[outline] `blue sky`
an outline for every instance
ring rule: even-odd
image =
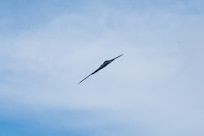
[[[46,135],[55,136],[128,136],[204,136],[204,113],[203,86],[204,76],[203,70],[204,34],[204,2],[200,0],[147,0],[143,1],[135,0],[39,0],[33,1],[23,0],[0,0],[0,108],[0,136],[42,136]],[[112,63],[107,67],[78,86],[79,81],[92,72],[106,60],[112,58],[124,52],[124,56]]]

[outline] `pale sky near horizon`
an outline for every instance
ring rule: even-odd
[[[198,0],[105,0],[0,0],[0,136],[101,136],[204,136],[204,83],[204,65],[203,61],[204,57],[204,0]],[[105,61],[124,53],[121,58],[117,59],[105,68],[89,78],[79,85],[77,83],[100,66]]]

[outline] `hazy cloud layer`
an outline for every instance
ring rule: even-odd
[[[203,1],[169,1],[163,2],[157,1],[153,2],[147,1],[143,2],[135,1],[102,1],[77,2],[60,0],[60,4],[52,1],[48,2],[41,2],[37,1],[33,4],[22,2],[28,8],[19,10],[22,5],[14,5],[10,2],[4,2],[7,6],[4,11],[12,5],[18,10],[7,14],[1,14],[0,23],[0,58],[1,62],[0,73],[0,128],[2,135],[28,135],[32,134],[41,135],[65,135],[110,136],[114,135],[123,136],[144,136],[148,135],[163,136],[181,135],[190,136],[195,135],[200,136],[204,134],[203,127],[204,115],[203,96],[203,71],[203,45],[204,25],[203,12],[201,7]],[[123,57],[115,61],[109,66],[79,85],[76,83],[99,67],[103,61],[114,57],[124,52]],[[35,21],[29,19],[34,14]],[[18,25],[23,22],[22,26]]]

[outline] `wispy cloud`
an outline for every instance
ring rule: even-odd
[[[4,120],[18,123],[26,119],[32,123],[22,122],[24,124],[29,124],[31,130],[26,130],[25,135],[33,131],[39,131],[39,135],[49,134],[40,130],[44,127],[47,128],[53,128],[53,133],[60,134],[85,135],[104,136],[113,135],[141,135],[139,136],[148,135],[183,135],[190,136],[191,134],[202,135],[203,131],[202,123],[204,119],[201,115],[204,113],[202,103],[203,90],[204,86],[202,85],[203,77],[202,70],[204,66],[201,62],[203,57],[203,16],[202,12],[196,13],[190,10],[188,3],[192,1],[185,2],[181,1],[178,2],[159,3],[132,1],[125,2],[123,1],[98,2],[76,3],[69,1],[65,5],[73,4],[80,8],[69,10],[64,9],[53,15],[54,8],[60,9],[64,4],[56,5],[49,1],[47,7],[44,2],[33,8],[35,11],[41,4],[41,9],[38,13],[45,13],[51,17],[43,23],[43,19],[36,14],[35,19],[38,26],[24,29],[15,30],[15,34],[7,34],[1,33],[0,50],[0,58],[1,62],[0,75],[0,110],[1,108],[0,120],[4,118]],[[104,60],[114,57],[121,53],[125,53],[123,57],[113,63],[105,69],[101,71],[79,86],[78,87],[77,82],[97,68]],[[1,25],[12,25],[8,22],[2,21]],[[32,124],[37,126],[40,125],[40,128],[32,128]],[[21,21],[29,25],[25,20],[24,16]],[[140,8],[136,5],[143,5],[144,9]],[[12,20],[9,13],[6,18]],[[172,8],[166,8],[170,4]],[[87,6],[81,7],[84,3]],[[19,21],[14,19],[14,23]],[[6,128],[3,132],[7,133]],[[50,14],[46,11],[52,11]],[[21,135],[22,133],[15,131]],[[28,16],[33,14],[28,13]],[[50,6],[52,9],[48,10]]]

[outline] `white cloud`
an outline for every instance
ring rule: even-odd
[[[203,55],[195,49],[203,50],[202,44],[204,43],[201,36],[203,33],[202,16],[193,15],[189,16],[178,15],[174,13],[141,12],[133,11],[124,11],[113,9],[105,9],[103,7],[98,10],[94,9],[94,13],[82,14],[84,13],[63,14],[37,30],[22,33],[14,37],[8,37],[0,43],[8,46],[1,46],[1,57],[2,61],[1,74],[5,76],[2,80],[7,80],[7,84],[1,84],[0,96],[5,105],[23,106],[27,110],[33,110],[35,114],[39,113],[42,118],[45,110],[55,111],[57,109],[64,111],[71,110],[93,111],[96,118],[89,119],[94,122],[88,125],[93,126],[97,124],[99,128],[105,124],[110,121],[113,126],[117,124],[122,125],[125,132],[129,131],[132,135],[137,134],[138,125],[144,125],[142,129],[147,130],[156,135],[191,135],[192,132],[198,135],[203,135],[202,118],[203,108],[201,104],[204,101],[200,97],[202,94],[203,84],[196,88],[196,82],[199,82],[194,75],[187,72],[196,71],[197,67],[191,66],[191,70],[187,67],[192,64],[196,65],[200,62],[192,62],[196,59],[202,60]],[[80,85],[77,85],[77,82],[96,68],[106,59],[112,58],[120,54],[124,52],[124,56],[114,62],[109,66]],[[98,135],[109,135],[114,132],[102,129],[98,131]],[[60,123],[64,126],[71,125],[65,121]],[[5,112],[9,111],[6,107],[0,106]],[[87,124],[79,121],[76,125],[80,122],[84,128]],[[9,75],[4,75],[7,69]],[[189,50],[195,55],[189,54]],[[203,67],[203,63],[198,66]],[[140,135],[145,135],[142,131]],[[127,127],[123,127],[124,123]],[[195,46],[195,41],[198,41]]]

